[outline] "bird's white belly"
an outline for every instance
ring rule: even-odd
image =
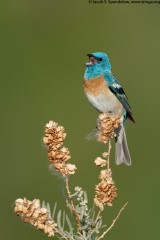
[[[86,95],[89,101],[99,112],[103,112],[110,115],[114,115],[122,117],[121,116],[123,115],[124,109],[122,105],[115,95],[114,95],[111,91],[109,95],[106,95],[102,93],[96,96],[88,93],[86,93]]]

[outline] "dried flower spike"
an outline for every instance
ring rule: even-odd
[[[112,206],[113,199],[114,200],[117,196],[117,189],[116,189],[114,181],[112,179],[111,175],[112,173],[110,169],[108,170],[102,170],[99,177],[101,180],[101,182],[97,185],[96,186],[96,194],[94,199],[95,205],[99,207],[102,212],[103,210],[105,205]]]
[[[64,129],[63,127],[58,125],[59,124],[53,121],[48,121],[50,122],[46,124],[45,129],[45,135],[43,139],[44,144],[51,148],[53,147],[54,148],[59,149],[63,143],[64,140],[66,136],[66,132],[65,134]]]
[[[71,158],[70,153],[68,148],[62,146],[66,136],[66,134],[64,131],[64,127],[53,121],[48,121],[50,122],[46,124],[45,129],[45,135],[43,139],[44,144],[48,146],[48,159],[51,165],[55,167],[53,168],[63,176],[68,176],[66,175],[74,174],[76,169],[76,166],[71,164],[68,164],[67,161]]]
[[[102,142],[103,143],[107,143],[109,139],[114,137],[115,136],[115,132],[114,130],[119,127],[120,122],[120,118],[116,116],[109,116],[104,113],[100,114],[99,114],[97,126],[98,132],[98,141]]]
[[[20,216],[23,221],[27,223],[29,223],[34,226],[38,229],[41,230],[49,236],[50,237],[55,235],[56,229],[57,224],[49,217],[49,213],[46,208],[41,208],[40,205],[40,201],[39,199],[35,199],[32,201],[25,199],[27,198],[22,199],[20,198],[15,201],[15,213],[19,216]]]

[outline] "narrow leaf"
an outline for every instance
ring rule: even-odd
[[[97,221],[96,226],[96,228],[100,228],[100,227],[102,224],[102,218],[101,218]]]
[[[52,214],[52,219],[56,218],[55,217],[56,210],[57,206],[57,201],[54,205],[53,211]]]
[[[93,214],[95,214],[95,205],[94,203],[91,209],[90,215],[92,218]]]
[[[92,219],[91,219],[93,223],[95,216],[95,209],[92,214]]]
[[[80,205],[76,205],[75,207],[77,212],[80,214],[81,210],[82,209],[78,206]]]
[[[66,213],[66,219],[69,229],[70,232],[73,236],[73,228],[70,220],[68,216],[67,215]]]
[[[42,208],[45,208],[46,206],[45,201],[43,201],[41,205]]]
[[[57,223],[58,227],[62,232],[63,230],[61,224],[61,211],[60,209],[57,215]]]
[[[67,206],[72,213],[72,205],[68,202],[67,201]]]
[[[84,238],[80,236],[75,236],[75,239],[78,240],[84,240]]]
[[[62,228],[64,231],[65,221],[65,216],[66,218],[65,214],[66,216],[65,211],[63,211],[63,215]]]
[[[88,199],[86,191],[84,191],[84,199],[86,202],[87,203],[88,203]]]
[[[46,206],[49,214],[49,217],[51,217],[51,211],[50,204],[48,202]]]
[[[81,207],[80,218],[80,220],[82,220],[85,212],[85,208],[83,207]]]

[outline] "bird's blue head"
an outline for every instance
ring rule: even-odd
[[[85,73],[84,77],[85,79],[89,79],[94,78],[101,75],[106,72],[111,73],[111,66],[109,60],[109,59],[106,53],[100,52],[94,52],[96,53],[87,54],[87,55],[89,58],[89,62],[88,62],[84,65],[87,67]]]

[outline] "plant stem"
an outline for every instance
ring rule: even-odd
[[[107,164],[107,168],[109,172],[110,164],[110,158],[111,146],[112,148],[111,144],[111,140],[109,139],[108,147],[108,151]]]
[[[114,220],[113,221],[109,228],[104,232],[103,233],[97,240],[99,240],[103,238],[113,227],[115,223],[118,219],[120,217],[121,213],[125,208],[127,206],[128,202],[124,204],[124,205],[120,210],[118,214]]]
[[[79,216],[74,205],[74,203],[72,199],[71,193],[69,188],[69,184],[68,177],[66,177],[65,180],[66,185],[66,189],[68,196],[68,197],[70,201],[70,203],[72,207],[72,211],[74,214],[77,222],[77,226],[79,232],[81,228],[80,220]]]

